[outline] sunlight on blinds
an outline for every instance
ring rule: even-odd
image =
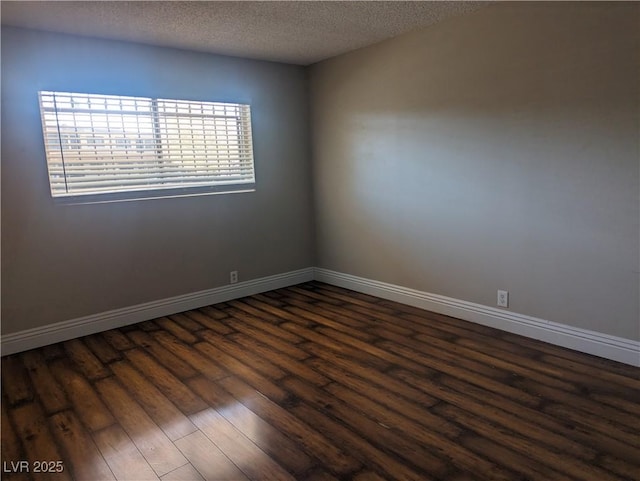
[[[206,102],[43,91],[39,93],[45,146],[51,189],[53,197],[105,193],[237,185],[255,183],[251,129],[250,106],[245,104]]]

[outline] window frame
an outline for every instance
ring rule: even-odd
[[[224,102],[205,100],[180,100],[157,97],[144,97],[94,93],[67,92],[43,89],[38,92],[44,147],[51,198],[56,202],[74,204],[96,203],[197,196],[216,194],[254,192],[256,184],[256,169],[253,141],[251,107],[250,103]],[[112,155],[103,172],[97,169],[94,178],[107,183],[121,183],[118,187],[109,190],[79,191],[70,190],[67,183],[71,177],[66,168],[64,156],[72,151],[79,153],[74,169],[84,169],[91,160],[96,161],[99,148],[106,143],[111,145],[99,154]],[[107,139],[99,136],[93,124],[93,112],[83,111],[91,123],[91,128],[84,126],[84,143],[79,138],[80,128],[73,109],[84,110],[74,105],[74,95],[86,99],[102,99],[108,107],[107,99],[120,102],[121,109],[95,111],[107,119]],[[151,102],[151,109],[138,114],[152,123],[152,137],[141,130],[137,120],[137,129],[127,130],[124,120],[126,113],[123,107],[125,101]],[[216,118],[234,118],[226,114],[227,108],[237,110],[235,125],[238,133],[230,132],[225,120],[226,137],[221,135]],[[62,109],[55,100],[56,96],[66,96],[71,106],[64,109],[73,116],[72,126],[61,124],[58,114]],[[121,138],[113,138],[108,115],[122,118]],[[142,180],[129,188],[123,187],[128,175],[117,172],[129,168],[134,177],[140,176]],[[167,186],[160,185],[167,180],[162,174],[162,164],[168,159],[172,163]],[[186,114],[177,107],[190,105],[201,109],[199,115],[191,115],[191,106]],[[42,97],[54,95],[53,107],[44,105]],[[199,117],[195,120],[189,120],[186,128],[181,127],[181,120],[186,116]],[[119,149],[125,151],[126,162],[116,158]],[[139,152],[139,160],[129,160],[129,152]],[[55,113],[55,121],[45,115]],[[217,165],[212,159],[211,154],[217,155]],[[53,173],[53,165],[58,165],[58,172]],[[63,181],[65,192],[58,186]],[[195,139],[194,124],[199,138]],[[84,179],[85,174],[81,174],[80,186]],[[199,148],[204,149],[201,155],[197,154]],[[221,107],[224,114],[216,114]],[[94,149],[94,158],[90,154],[90,149]],[[178,151],[179,160],[172,153]],[[192,151],[192,157],[183,152]],[[221,156],[221,152],[227,152],[227,157]],[[145,188],[145,182],[154,183]],[[83,152],[87,162],[82,162]],[[205,123],[213,118],[213,124]],[[164,108],[160,113],[158,105]],[[169,110],[175,104],[175,111]],[[73,161],[67,160],[69,166]]]

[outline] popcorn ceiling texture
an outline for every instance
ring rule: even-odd
[[[488,2],[390,1],[346,1],[324,2],[306,1],[226,2],[204,1],[121,1],[77,2],[57,1],[43,2],[20,1],[16,2],[2,2],[2,23],[7,25],[178,48],[303,65],[307,65],[390,38],[411,30],[433,24],[452,16],[460,15],[478,9]]]

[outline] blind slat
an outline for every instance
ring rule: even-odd
[[[182,188],[253,183],[254,179],[253,143],[251,137],[250,105],[117,96],[41,91],[39,95],[44,139],[52,196],[145,190],[181,187]]]

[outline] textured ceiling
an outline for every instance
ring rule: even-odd
[[[143,43],[259,59],[306,65],[387,39],[413,29],[433,24],[451,16],[467,13],[482,6],[482,2],[362,1],[230,1],[75,1],[1,1],[2,24],[58,32]]]

